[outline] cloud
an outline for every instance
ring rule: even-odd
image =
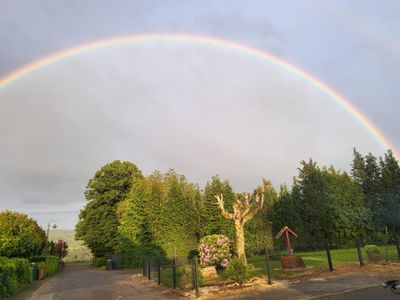
[[[250,190],[258,184],[262,177],[270,177],[276,186],[285,181],[290,183],[300,160],[312,157],[321,162],[348,169],[352,146],[379,151],[380,147],[353,119],[328,97],[312,88],[305,82],[272,65],[253,57],[223,49],[186,43],[155,43],[136,45],[99,50],[62,61],[35,73],[0,92],[3,108],[0,112],[0,134],[2,141],[0,160],[1,189],[0,196],[3,206],[10,200],[37,214],[49,211],[58,212],[62,206],[74,211],[83,204],[83,190],[89,178],[104,164],[115,159],[128,160],[136,163],[147,175],[156,169],[167,170],[172,167],[202,185],[216,173],[229,180],[237,191]]]

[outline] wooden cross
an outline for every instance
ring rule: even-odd
[[[284,226],[279,232],[276,236],[276,239],[279,239],[285,232],[285,238],[286,236],[285,242],[287,249],[288,256],[293,254],[293,249],[292,251],[289,237],[289,234],[293,235],[294,237],[298,237],[298,235],[287,226]]]

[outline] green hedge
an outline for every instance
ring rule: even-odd
[[[92,261],[92,265],[97,268],[100,268],[106,266],[106,260],[107,262],[106,258],[102,257],[94,257]]]
[[[46,277],[51,276],[57,273],[60,269],[60,261],[59,257],[55,256],[48,256],[43,259],[45,260],[37,263],[37,264],[39,268],[42,267],[46,268],[45,269],[45,275]]]
[[[28,284],[32,282],[32,270],[28,261],[28,260],[21,258],[12,258],[0,257],[0,299],[4,299],[5,297],[13,295],[23,287]]]

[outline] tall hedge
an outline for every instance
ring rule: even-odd
[[[119,231],[124,238],[124,245],[122,251],[126,260],[133,265],[141,265],[144,255],[165,255],[171,257],[175,255],[180,256],[186,256],[190,250],[197,248],[199,232],[199,218],[198,205],[200,201],[200,192],[198,186],[191,183],[183,176],[171,170],[165,174],[155,172],[142,180],[136,181],[128,197],[119,207],[120,222]]]

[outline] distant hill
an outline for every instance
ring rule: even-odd
[[[49,234],[49,240],[56,241],[60,239],[66,241],[68,248],[68,253],[64,260],[67,262],[78,261],[87,261],[91,260],[92,256],[91,251],[84,245],[82,241],[76,241],[74,238],[75,234],[75,230],[55,229],[50,229]]]

